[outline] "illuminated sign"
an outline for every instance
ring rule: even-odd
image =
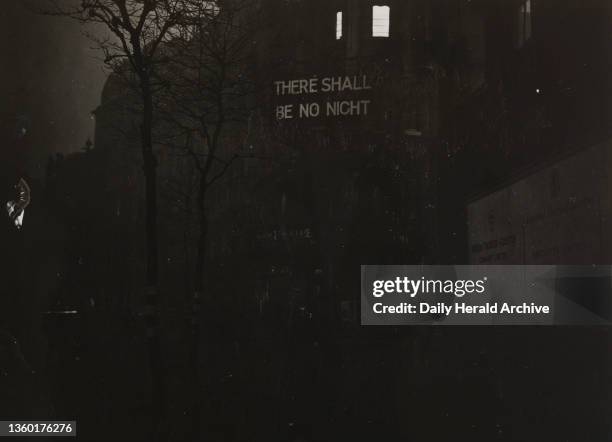
[[[341,76],[320,78],[316,77],[303,79],[281,80],[274,82],[274,93],[276,97],[302,97],[319,94],[358,93],[373,89],[366,76],[361,76]],[[300,119],[321,117],[366,116],[369,111],[371,100],[367,99],[350,99],[344,100],[327,98],[320,100],[309,100],[305,102],[277,105],[275,109],[276,120]]]

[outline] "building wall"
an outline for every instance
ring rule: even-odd
[[[475,194],[486,194],[525,170],[566,152],[585,149],[606,138],[609,128],[605,117],[609,103],[606,93],[609,37],[609,5],[598,0],[587,3],[531,0],[531,35],[518,42],[518,14],[525,2],[502,0],[497,2],[445,0],[390,1],[390,38],[371,37],[374,1],[292,1],[266,0],[259,3],[264,22],[254,39],[252,58],[257,69],[258,90],[253,99],[254,110],[230,144],[247,148],[253,156],[239,160],[210,195],[211,223],[215,232],[211,241],[211,260],[221,262],[248,256],[257,261],[256,271],[264,281],[277,263],[289,263],[296,268],[306,264],[309,279],[317,271],[327,294],[349,293],[351,268],[365,262],[403,262],[460,263],[469,261],[466,202]],[[278,120],[275,110],[279,105],[358,99],[371,100],[369,115]],[[275,93],[274,81],[331,77],[367,78],[370,90],[281,96]],[[106,99],[107,112],[97,112],[96,147],[107,145],[116,153],[130,140],[109,134],[118,117]],[[162,177],[169,178],[182,167],[163,153]],[[342,38],[336,40],[336,12],[343,12]],[[143,181],[137,165],[129,174],[135,184]],[[142,217],[141,198],[135,198],[132,213]],[[168,204],[168,215],[177,219],[174,206]]]
[[[530,174],[515,182],[470,203],[468,207],[468,218],[470,262],[476,264],[591,264],[608,262],[610,255],[610,205],[609,201],[612,142],[608,141],[579,152]]]

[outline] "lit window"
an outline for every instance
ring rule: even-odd
[[[390,21],[390,6],[373,6],[372,13],[372,37],[389,37]]]
[[[518,16],[518,31],[517,46],[521,47],[530,39],[532,31],[532,13],[531,0],[523,0],[519,7]]]
[[[336,39],[338,40],[342,38],[343,32],[343,15],[342,11],[338,11],[336,15]]]

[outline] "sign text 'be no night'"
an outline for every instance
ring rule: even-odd
[[[299,96],[322,93],[335,94],[346,92],[353,92],[366,91],[372,89],[365,74],[364,76],[347,76],[327,77],[320,79],[316,77],[305,79],[281,80],[274,82],[275,96]],[[313,101],[296,104],[284,104],[276,106],[275,114],[277,120],[285,120],[297,118],[306,118],[348,116],[363,116],[368,115],[371,99],[332,100]]]

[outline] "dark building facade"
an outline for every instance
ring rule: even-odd
[[[489,222],[470,219],[469,203],[573,152],[585,150],[610,138],[610,80],[611,8],[606,1],[511,0],[317,1],[261,0],[259,7],[264,23],[254,40],[251,57],[258,86],[251,116],[226,140],[227,153],[240,149],[241,156],[209,193],[209,242],[206,295],[231,312],[232,323],[216,324],[235,343],[263,337],[292,344],[288,366],[307,366],[317,387],[309,391],[308,378],[286,381],[277,414],[291,423],[334,430],[326,435],[360,438],[438,435],[440,440],[450,437],[455,427],[471,431],[477,440],[512,440],[528,431],[526,420],[538,415],[546,424],[535,431],[533,439],[561,438],[573,431],[571,439],[579,440],[579,430],[551,424],[576,417],[596,435],[607,432],[593,405],[555,412],[554,401],[569,395],[603,398],[604,393],[586,378],[606,376],[603,369],[591,370],[578,360],[600,360],[608,336],[587,330],[569,340],[564,332],[547,331],[532,337],[528,331],[493,331],[484,338],[474,331],[368,330],[358,327],[360,264],[464,264],[473,259],[471,226]],[[110,80],[98,112],[95,149],[108,151],[108,205],[128,239],[143,221],[142,173],[131,148],[135,141],[133,120],[112,104],[122,92],[110,93]],[[180,289],[189,292],[195,237],[186,194],[177,198],[176,186],[188,190],[194,173],[188,162],[159,144],[161,260],[167,291],[181,281]],[[480,413],[490,413],[490,428],[473,428],[461,397],[473,395]],[[574,369],[577,383],[561,391],[555,369],[562,362]],[[552,398],[538,402],[538,407],[523,404],[532,389],[541,388]],[[524,355],[532,367],[505,360],[501,347]],[[350,389],[363,384],[371,401],[363,401]],[[456,367],[461,380],[440,377],[448,366]],[[522,369],[534,375],[521,384],[512,377]],[[450,409],[441,410],[430,391],[440,393]],[[430,426],[432,412],[449,426]],[[402,426],[404,413],[415,415],[410,428]],[[316,393],[323,397],[321,408],[297,404],[316,403]],[[414,393],[422,407],[409,404]],[[488,218],[491,210],[473,211]],[[566,352],[577,355],[564,363]],[[171,300],[180,309],[180,295]]]
[[[474,198],[491,192],[532,170],[609,138],[608,109],[609,101],[608,58],[610,8],[605,1],[553,3],[544,0],[487,2],[477,0],[393,2],[365,1],[341,2],[262,1],[260,6],[266,23],[257,39],[254,57],[260,87],[245,143],[254,157],[242,160],[219,189],[225,196],[212,205],[217,225],[211,250],[215,257],[249,256],[258,280],[258,298],[267,299],[279,271],[302,287],[278,286],[279,293],[322,293],[329,297],[334,312],[353,311],[358,294],[355,273],[363,263],[467,263],[470,259],[468,204]],[[236,210],[252,222],[228,224],[228,218],[235,221]]]

